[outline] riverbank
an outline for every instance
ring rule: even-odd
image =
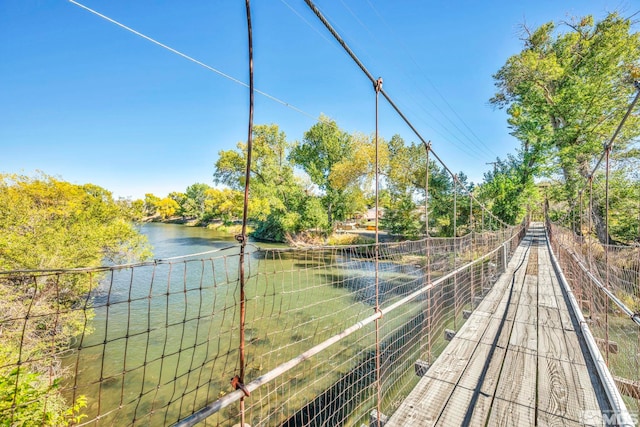
[[[292,235],[288,235],[284,242],[274,242],[258,238],[254,238],[257,242],[274,243],[283,243],[291,247],[334,246],[371,244],[375,242],[375,231],[364,229],[353,229],[351,230],[337,230],[328,236],[320,232],[310,231],[306,231]],[[164,219],[157,215],[155,216],[143,218],[140,222],[147,223],[157,223],[183,225],[189,227],[201,227],[213,230],[233,236],[240,234],[243,226],[239,223],[234,223],[229,225],[219,220],[205,221],[194,218],[172,217]],[[400,241],[400,236],[390,234],[385,231],[379,230],[378,235],[378,241],[382,243]],[[254,231],[253,227],[248,226],[247,233],[250,234]]]

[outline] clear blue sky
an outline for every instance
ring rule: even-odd
[[[89,182],[105,187],[117,196],[139,198],[149,191],[160,197],[199,181],[212,185],[212,175],[219,150],[234,148],[237,142],[246,139],[248,112],[248,89],[125,30],[64,0],[0,0],[0,172],[33,174],[36,169],[78,184]],[[444,160],[456,171],[463,171],[474,181],[479,182],[490,161],[514,152],[519,143],[509,136],[505,113],[487,105],[494,92],[492,76],[509,57],[522,49],[519,26],[524,22],[534,28],[550,20],[560,21],[587,14],[599,17],[617,9],[627,16],[640,9],[637,0],[517,1],[455,1],[316,0],[318,5],[375,77],[383,76],[385,89]],[[343,130],[370,133],[374,131],[374,93],[370,83],[301,0],[253,0],[255,87],[305,111],[305,115],[256,94],[255,124],[277,123],[290,139],[299,141],[321,112],[335,120]],[[89,0],[79,2],[241,81],[248,82],[245,8],[242,0],[197,1]],[[380,113],[380,132],[387,139],[397,132],[408,141],[418,140],[383,101]]]

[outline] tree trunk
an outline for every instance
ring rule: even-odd
[[[593,198],[593,203],[590,213],[598,240],[603,244],[615,244],[615,242],[607,232],[606,227],[606,220],[603,211],[606,215],[606,209],[601,206],[597,198]],[[586,161],[580,162],[579,173],[583,178],[588,179],[591,172],[590,170],[590,166]]]
[[[594,200],[592,208],[590,214],[592,218],[593,224],[599,241],[603,244],[609,244],[613,242],[609,236],[606,231],[606,224],[596,200]]]

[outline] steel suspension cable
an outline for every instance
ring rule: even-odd
[[[209,65],[190,56],[157,40],[138,31],[120,22],[82,4],[74,0],[67,0],[71,3],[121,28],[179,56],[202,67],[211,71],[239,85],[249,88],[250,84],[244,82]],[[268,93],[254,88],[254,92],[308,117],[315,119],[314,116],[295,106]]]
[[[328,21],[321,12],[311,0],[305,0],[305,2],[318,18],[325,26],[341,46],[375,87],[376,80],[366,67],[349,47],[344,40]],[[418,131],[385,91],[381,88],[380,92],[390,105],[419,139],[427,149],[429,144]],[[443,167],[453,176],[454,173],[435,152],[431,149],[434,156]],[[476,200],[483,209],[487,209],[487,213],[494,218],[505,227],[510,226],[493,215],[480,201]],[[470,194],[465,188],[465,193]]]
[[[454,247],[453,266],[454,270],[456,270],[457,264],[458,248],[457,227],[457,184],[457,176],[454,176],[454,193],[453,226],[453,243]],[[457,274],[453,277],[454,283],[454,310],[453,317],[454,330],[457,330],[457,322],[458,300],[458,287]]]

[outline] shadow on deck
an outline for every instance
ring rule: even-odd
[[[567,295],[553,266],[544,228],[541,224],[533,224],[525,238],[517,249],[506,271],[491,291],[478,306],[447,347],[404,401],[385,426],[471,425],[475,426],[600,425],[611,419],[612,409],[610,393],[604,386]]]

